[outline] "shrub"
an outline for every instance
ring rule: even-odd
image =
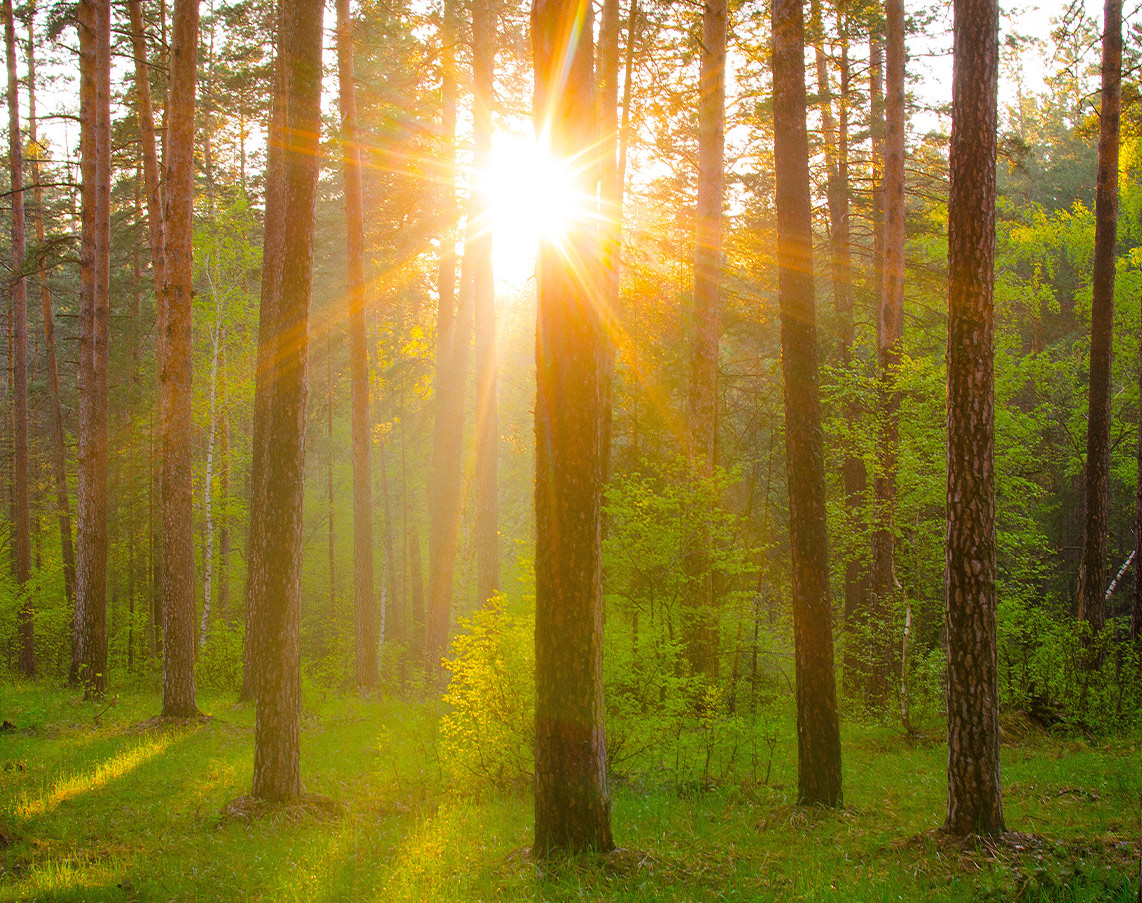
[[[461,619],[461,629],[452,645],[452,656],[444,663],[452,675],[443,700],[449,708],[440,723],[440,759],[443,770],[457,789],[473,792],[488,788],[521,789],[530,783],[534,766],[534,604],[521,614],[508,613],[506,597],[498,595],[469,619]]]

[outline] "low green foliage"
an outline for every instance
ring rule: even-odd
[[[221,815],[228,804],[250,790],[254,711],[218,697],[201,700],[211,720],[184,727],[147,724],[158,708],[154,694],[122,695],[101,706],[81,702],[76,694],[39,685],[0,683],[0,714],[14,725],[0,733],[0,901],[272,900],[276,901],[411,900],[678,901],[737,900],[1127,901],[1133,898],[1138,851],[1139,739],[1135,736],[1098,743],[1054,738],[1025,720],[1004,722],[1003,770],[1008,824],[1017,833],[997,843],[957,844],[937,834],[945,797],[944,746],[925,736],[909,739],[884,727],[843,724],[847,807],[838,812],[795,807],[796,747],[791,711],[777,709],[764,715],[773,734],[769,768],[700,786],[614,779],[613,823],[619,850],[613,856],[572,858],[539,866],[530,859],[531,795],[463,792],[443,768],[435,705],[332,696],[319,703],[307,698],[303,720],[302,769],[306,790],[334,797],[344,808],[341,815],[308,807],[274,810],[251,821]]]
[[[535,627],[534,604],[522,615],[509,614],[506,598],[499,594],[469,619],[463,619],[446,665],[452,676],[443,700],[448,709],[440,720],[440,759],[443,770],[454,786],[473,790],[488,786],[499,789],[528,786],[534,769],[534,670],[533,639]]]

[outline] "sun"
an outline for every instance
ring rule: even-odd
[[[584,205],[574,190],[572,174],[566,166],[545,153],[534,138],[508,132],[497,132],[493,137],[491,169],[487,175],[491,207],[493,262],[497,280],[519,289],[533,276],[535,257],[540,239],[559,241],[576,216],[582,213]]]

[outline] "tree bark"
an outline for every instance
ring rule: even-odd
[[[1096,223],[1092,286],[1090,368],[1086,471],[1085,472],[1086,502],[1082,564],[1080,568],[1078,609],[1080,618],[1089,624],[1092,635],[1097,635],[1105,624],[1106,610],[1104,595],[1107,576],[1109,497],[1111,378],[1116,241],[1118,206],[1118,167],[1120,135],[1122,40],[1122,0],[1104,0],[1104,27],[1102,53],[1102,84],[1099,149],[1095,209]]]
[[[491,197],[487,180],[476,178],[472,190],[475,218],[483,225],[472,245],[473,261],[476,371],[477,381],[476,414],[476,516],[475,533],[477,568],[477,605],[484,605],[499,590],[498,475],[498,438],[496,322],[494,277],[492,256]],[[472,44],[474,99],[474,166],[477,173],[490,172],[491,166],[494,97],[494,74],[497,39],[494,0],[472,0]]]
[[[604,0],[600,24],[598,73],[601,143],[603,150],[600,169],[600,223],[603,265],[607,276],[606,293],[602,309],[605,344],[604,348],[603,477],[605,482],[609,478],[613,412],[613,380],[618,350],[617,337],[620,332],[620,296],[625,168],[632,84],[633,54],[639,14],[638,0],[631,0],[627,25],[627,37],[621,125],[619,118],[619,71],[620,0]]]
[[[892,640],[898,586],[895,570],[895,542],[896,475],[899,452],[899,415],[900,399],[897,381],[902,352],[904,283],[903,261],[905,237],[904,208],[905,106],[905,49],[903,0],[885,0],[886,28],[885,55],[885,121],[883,151],[884,254],[877,325],[878,349],[878,408],[872,544],[872,610],[870,614],[873,659],[869,674],[868,699],[875,707],[886,704],[898,666],[896,647]]]
[[[264,657],[259,648],[264,631],[260,628],[260,614],[265,596],[266,575],[265,554],[266,502],[269,443],[266,435],[274,402],[273,370],[284,257],[285,197],[284,159],[287,136],[285,120],[287,79],[280,44],[275,69],[275,92],[268,137],[263,246],[251,451],[249,528],[247,538],[247,575],[245,591],[245,634],[242,687],[239,694],[241,702],[257,698],[259,677],[257,664]],[[283,28],[279,6],[277,27],[280,33]]]
[[[996,834],[1004,832],[1000,785],[995,557],[993,318],[998,40],[998,8],[995,0],[955,0],[954,21],[952,137],[950,147],[947,459],[946,625],[948,649],[947,707],[948,719],[948,805],[945,829],[954,834]]]
[[[17,616],[18,668],[23,675],[33,676],[35,672],[34,630],[32,601],[26,586],[31,574],[28,411],[27,312],[26,279],[24,273],[26,246],[24,207],[23,153],[19,115],[15,28],[11,0],[3,0],[8,88],[9,140],[9,166],[12,210],[11,233],[13,254],[12,315],[14,347],[14,394],[13,471],[14,497],[13,548],[16,580],[20,601]]]
[[[194,591],[195,575],[192,530],[193,518],[191,455],[193,440],[193,418],[191,404],[192,360],[191,317],[193,286],[193,249],[192,245],[196,75],[199,13],[198,0],[176,0],[173,17],[171,77],[167,120],[164,236],[166,255],[160,317],[163,353],[160,365],[162,452],[163,633],[163,717],[184,718],[197,714],[194,669]]]
[[[603,629],[601,581],[602,384],[604,351],[597,302],[605,290],[595,222],[580,220],[570,223],[559,246],[542,238],[537,259],[537,364],[535,501],[537,534],[536,567],[535,854],[541,857],[557,852],[613,849],[607,779],[602,670]],[[573,160],[594,148],[597,137],[591,4],[534,0],[530,16],[535,80],[534,114],[537,132],[546,136],[554,160]],[[594,196],[596,186],[592,173],[580,174],[578,190]]]
[[[55,342],[54,317],[50,287],[46,278],[40,278],[39,283],[44,338],[52,469],[56,492],[56,511],[60,532],[63,563],[65,599],[69,609],[73,609],[75,601],[76,565],[66,467],[66,447]],[[32,172],[35,234],[37,243],[42,247],[45,241],[45,232],[37,134],[37,122],[35,98],[35,33],[34,29],[35,9],[33,5],[29,10],[28,71],[29,120],[29,140],[36,152],[30,161]]]
[[[777,243],[792,560],[799,776],[798,803],[837,806],[842,802],[840,734],[835,691],[825,503],[823,448],[820,413],[812,259],[812,238],[804,66],[804,21],[801,0],[773,0],[773,28],[774,142],[777,195]]]
[[[1140,410],[1138,429],[1136,494],[1135,529],[1135,547],[1138,555],[1142,557],[1142,410]],[[1142,639],[1142,560],[1138,560],[1134,570],[1133,605],[1131,623],[1131,636],[1137,645]],[[1140,355],[1138,366],[1139,398],[1142,399],[1142,355]],[[1140,329],[1139,333],[1140,347],[1142,347],[1142,317],[1140,317]]]
[[[442,33],[442,143],[444,200],[441,258],[439,267],[435,417],[429,498],[430,520],[429,547],[429,593],[426,617],[425,656],[426,675],[433,682],[439,679],[442,658],[446,652],[451,619],[451,602],[459,520],[463,407],[473,324],[470,245],[466,242],[458,310],[454,310],[455,294],[455,229],[457,218],[454,175],[456,116],[455,36],[457,11],[456,0],[445,0]],[[472,236],[476,224],[468,222],[468,238]]]
[[[110,180],[110,0],[81,0],[79,10],[81,89],[81,132],[82,210],[79,387],[79,448],[77,581],[73,665],[75,679],[83,681],[87,697],[101,697],[106,688],[106,645],[108,422],[108,369]]]
[[[134,52],[136,98],[143,160],[144,180],[148,217],[148,225],[152,264],[152,276],[156,299],[162,296],[165,262],[165,250],[162,194],[151,95],[146,36],[141,7],[141,0],[129,0],[127,6],[130,18],[132,47]],[[160,342],[159,359],[161,367],[162,351]],[[161,340],[162,330],[160,321],[158,333]]]
[[[843,7],[837,13],[840,48],[836,157],[836,185],[830,205],[830,240],[835,308],[839,323],[839,348],[841,364],[846,368],[853,368],[854,316],[850,219],[849,110],[851,74],[849,59],[848,17]],[[850,554],[845,563],[845,581],[844,624],[846,633],[843,672],[845,694],[854,696],[860,684],[861,660],[856,653],[857,625],[867,618],[869,581],[866,568],[861,558]],[[845,497],[844,507],[846,530],[860,535],[867,487],[867,474],[863,458],[848,448],[841,468]],[[854,399],[847,406],[846,415],[851,422],[859,422],[862,414],[860,402]]]
[[[285,139],[278,176],[283,183],[266,198],[275,202],[266,219],[279,218],[282,258],[276,294],[276,327],[272,333],[272,371],[267,375],[274,388],[260,453],[265,466],[264,487],[263,594],[259,600],[255,628],[261,635],[256,645],[258,679],[253,796],[270,800],[288,799],[300,793],[300,591],[303,487],[304,473],[309,306],[312,286],[314,219],[319,159],[321,62],[323,5],[319,0],[282,0],[280,16],[278,93],[284,114],[280,136]]]
[[[210,383],[210,404],[203,492],[203,504],[205,519],[203,550],[204,577],[203,582],[203,601],[198,638],[199,649],[206,645],[211,615],[213,591],[215,524],[215,507],[213,501],[213,483],[215,467],[215,447],[218,430],[218,402],[217,395],[222,336],[219,304],[216,294],[214,298],[215,322],[212,332],[212,345]]]
[[[337,45],[345,188],[344,199],[347,233],[349,357],[350,361],[354,536],[354,583],[356,655],[356,680],[359,687],[375,688],[379,681],[377,654],[379,624],[376,609],[373,560],[372,477],[370,455],[371,435],[369,417],[368,361],[365,328],[364,234],[360,145],[358,133],[355,90],[353,34],[349,0],[337,0]]]
[[[217,601],[217,617],[220,623],[229,626],[231,622],[230,607],[230,565],[229,472],[230,464],[229,413],[226,388],[225,367],[224,362],[220,367],[222,374],[220,410],[219,415],[219,496],[218,509],[219,559],[219,573]]]

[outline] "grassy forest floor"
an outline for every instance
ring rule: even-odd
[[[0,770],[0,900],[272,900],[276,901],[659,900],[1135,900],[1138,853],[1141,737],[1099,741],[1052,737],[1018,721],[1007,725],[1003,762],[1005,810],[1011,834],[999,844],[958,846],[936,832],[945,803],[945,749],[939,741],[912,742],[886,727],[844,723],[847,807],[841,812],[809,811],[791,805],[796,785],[796,747],[791,721],[776,745],[768,784],[741,779],[700,793],[617,782],[612,821],[619,851],[607,857],[570,860],[538,868],[527,855],[533,829],[529,794],[505,794],[478,801],[454,797],[442,784],[435,754],[435,711],[427,705],[333,697],[309,699],[303,722],[302,772],[306,788],[337,800],[340,812],[316,805],[243,819],[244,808],[227,806],[250,789],[253,751],[253,708],[218,697],[201,700],[209,721],[170,728],[148,722],[159,706],[155,696],[122,694],[107,705],[84,704],[73,691],[0,682]]]

